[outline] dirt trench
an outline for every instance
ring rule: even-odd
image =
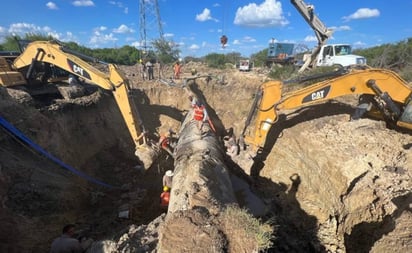
[[[273,146],[264,163],[249,167],[251,163],[241,155],[232,159],[245,173],[253,175],[255,192],[266,204],[267,212],[261,219],[275,219],[274,244],[271,252],[386,252],[394,250],[404,252],[412,250],[411,191],[412,138],[410,134],[387,129],[382,122],[366,119],[349,122],[354,97],[288,113],[271,133],[270,138]],[[114,101],[109,92],[99,91],[87,97],[70,101],[56,101],[55,105],[36,107],[35,103],[25,96],[6,89],[0,89],[0,109],[3,117],[42,147],[68,164],[103,182],[120,187],[113,189],[99,186],[71,173],[27,148],[3,131],[0,132],[0,194],[2,202],[0,217],[3,225],[0,231],[0,252],[45,252],[65,223],[76,223],[79,230],[98,240],[107,239],[120,243],[120,238],[127,228],[134,225],[148,224],[164,212],[157,201],[161,191],[161,177],[164,171],[173,167],[173,160],[165,154],[145,173],[138,169],[133,144]],[[232,126],[239,134],[245,121],[255,90],[267,78],[255,73],[242,73],[232,70],[213,74],[225,76],[225,82],[199,80],[193,87],[196,94],[206,102],[209,112],[219,132]],[[156,82],[141,82],[133,67],[123,67],[135,88],[134,95],[145,124],[154,140],[159,133],[172,129],[178,130],[182,119],[189,108],[188,96],[180,86]],[[129,219],[118,219],[119,208],[126,203],[131,211]]]

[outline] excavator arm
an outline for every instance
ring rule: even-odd
[[[97,69],[81,58],[96,61],[92,58],[78,53],[79,57],[75,55],[75,51],[70,51],[55,41],[36,41],[27,45],[24,51],[13,61],[12,68],[26,74],[26,79],[30,81],[32,75],[35,71],[36,65],[47,64],[58,67],[104,89],[112,92],[125,122],[132,138],[136,146],[136,155],[139,156],[137,150],[147,145],[146,144],[145,130],[140,116],[136,106],[133,104],[133,100],[130,95],[129,81],[116,65],[99,62],[105,64],[108,68],[108,74]]]
[[[299,72],[301,72],[309,66],[315,66],[316,57],[319,53],[322,46],[326,44],[327,40],[332,36],[334,30],[328,29],[325,25],[314,12],[314,6],[306,4],[303,0],[291,0],[291,2],[301,15],[314,31],[318,41],[318,45],[317,46],[301,68],[300,68]]]
[[[257,93],[251,109],[242,134],[245,144],[251,146],[253,151],[257,153],[263,150],[269,131],[278,119],[278,115],[280,111],[294,109],[315,104],[322,103],[331,99],[347,95],[373,95],[379,102],[379,108],[376,108],[382,119],[393,122],[400,127],[412,130],[412,87],[410,86],[395,73],[389,70],[377,69],[367,69],[365,70],[352,70],[342,75],[323,81],[314,84],[288,94],[282,94],[283,84],[281,81],[270,81],[262,84]]]

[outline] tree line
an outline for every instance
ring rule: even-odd
[[[93,49],[82,46],[74,42],[63,43],[65,47],[85,55],[90,56],[104,62],[112,63],[122,65],[134,65],[141,59],[147,61],[159,62],[163,64],[171,64],[179,59],[180,50],[176,44],[171,41],[159,39],[152,43],[153,49],[146,51],[127,45],[117,48],[99,48]],[[405,79],[412,80],[412,37],[398,42],[390,44],[384,44],[370,48],[354,50],[352,53],[364,56],[371,67],[390,69],[400,73]],[[211,53],[201,57],[188,56],[183,59],[186,62],[192,61],[205,63],[208,67],[224,69],[228,65],[232,66],[239,62],[239,60],[248,58],[253,62],[255,66],[261,67],[265,66],[268,49],[266,48],[247,57],[243,56],[238,52],[232,52],[224,54],[218,53]],[[54,37],[35,34],[27,34],[23,37],[6,37],[4,42],[0,44],[0,51],[19,51],[19,47],[16,40],[28,40],[32,41],[39,40],[54,40]]]

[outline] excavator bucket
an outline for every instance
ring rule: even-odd
[[[159,151],[145,143],[145,144],[136,147],[135,155],[141,162],[145,170],[149,169],[152,165],[153,163],[159,155]]]

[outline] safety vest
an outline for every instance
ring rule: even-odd
[[[162,192],[161,196],[160,197],[160,205],[163,207],[167,207],[169,203],[170,197],[170,192]]]
[[[194,119],[198,121],[202,121],[204,117],[204,108],[205,110],[204,106],[195,106],[194,111]]]

